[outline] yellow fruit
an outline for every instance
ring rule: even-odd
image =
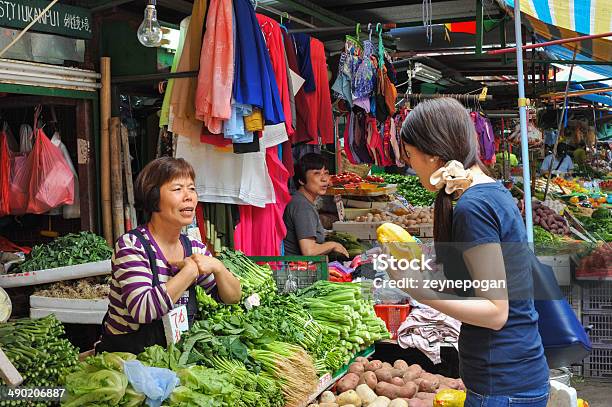
[[[573,196],[570,198],[570,202],[573,203],[577,203],[579,202],[579,198],[575,196]]]
[[[437,393],[434,399],[433,406],[436,407],[463,407],[466,397],[466,393],[465,391],[450,389],[443,389]]]
[[[379,242],[388,249],[392,256],[398,259],[409,259],[420,258],[422,253],[420,248],[416,242],[413,236],[402,227],[393,223],[385,223],[377,228],[377,237]]]
[[[577,406],[580,407],[589,407],[589,403],[586,401],[582,399],[578,399],[577,402]]]

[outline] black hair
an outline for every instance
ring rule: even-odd
[[[443,163],[453,160],[460,162],[466,169],[478,165],[484,172],[488,171],[479,158],[479,147],[474,124],[466,108],[455,99],[447,98],[439,98],[425,101],[417,105],[406,118],[401,131],[402,141],[429,155],[439,157]],[[452,219],[453,213],[452,196],[447,194],[444,188],[437,192],[434,209],[434,238],[436,242],[450,242],[452,237]]]
[[[326,167],[326,162],[321,154],[313,153],[308,153],[303,156],[295,163],[294,168],[294,181],[296,188],[306,184],[306,173],[311,170],[320,170]]]

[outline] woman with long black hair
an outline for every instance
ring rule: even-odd
[[[442,264],[446,278],[453,281],[482,282],[469,289],[456,289],[454,294],[442,293],[420,287],[405,289],[417,300],[461,321],[462,325],[459,341],[460,373],[468,391],[465,407],[531,406],[542,407],[547,405],[549,373],[538,328],[538,315],[534,307],[531,256],[521,215],[508,190],[500,183],[488,176],[480,159],[474,125],[466,109],[455,99],[441,98],[421,103],[410,113],[402,127],[402,152],[404,160],[415,170],[425,188],[437,192],[434,215],[434,237],[437,260]],[[408,276],[397,270],[391,270],[390,277],[397,279]]]

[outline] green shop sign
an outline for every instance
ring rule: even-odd
[[[33,31],[55,34],[73,38],[90,39],[92,36],[92,25],[91,12],[87,9],[59,4],[55,4],[50,10],[45,13],[31,29]],[[50,2],[43,0],[0,0],[0,27],[20,29],[25,27],[39,15],[40,15]]]

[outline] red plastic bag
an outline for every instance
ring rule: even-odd
[[[8,215],[10,212],[9,196],[10,198],[10,154],[6,134],[3,130],[0,134],[0,217]]]
[[[28,166],[31,170],[31,177],[29,183],[27,213],[32,213],[37,214],[44,213],[58,206],[66,204],[71,205],[74,200],[74,176],[60,149],[54,145],[47,137],[41,129],[38,129],[35,142],[32,150],[28,158]]]
[[[28,202],[28,194],[31,170],[31,169],[28,165],[28,154],[13,154],[10,160],[10,191],[9,202],[10,214],[15,215],[21,215],[26,213]]]

